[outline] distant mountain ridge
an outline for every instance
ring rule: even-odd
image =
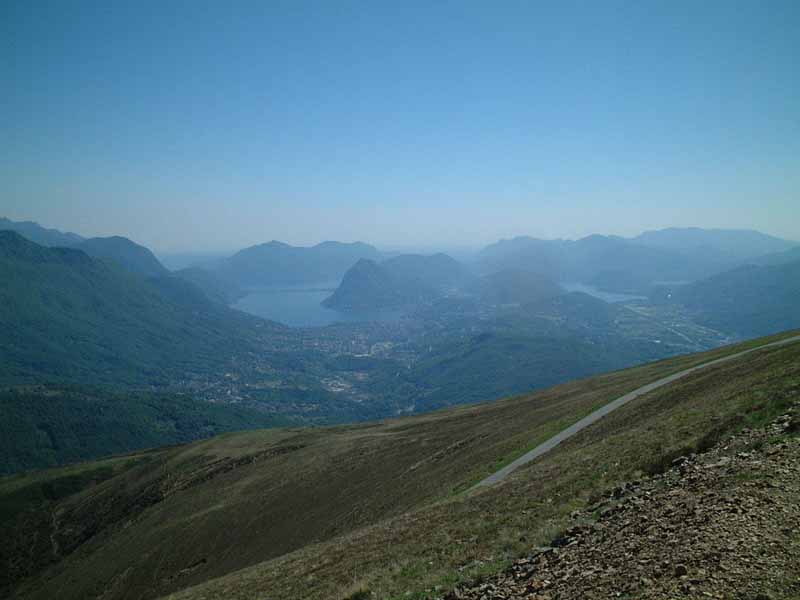
[[[26,238],[38,244],[45,246],[71,246],[82,242],[85,238],[77,234],[69,232],[64,232],[54,229],[48,229],[43,227],[37,223],[29,221],[19,222],[0,217],[0,230],[7,230],[14,231]]]
[[[149,249],[121,236],[85,238],[74,233],[64,232],[54,229],[47,229],[34,222],[17,222],[4,218],[0,218],[0,231],[14,231],[26,239],[42,246],[53,247],[76,248],[95,258],[113,261],[133,273],[146,277],[158,277],[167,275],[169,272]]]
[[[667,250],[640,245],[616,236],[593,235],[576,241],[566,240],[546,240],[524,237],[501,241],[482,250],[478,258],[478,264],[481,271],[487,273],[510,269],[531,271],[556,281],[585,283],[613,291],[627,292],[638,291],[649,286],[653,281],[694,279],[706,274],[703,268],[686,256]]]
[[[669,228],[658,230],[646,231],[630,240],[644,245],[691,253],[711,251],[735,260],[744,260],[763,255],[786,251],[798,245],[797,243],[749,229],[706,229],[694,227],[690,228]]]
[[[328,241],[309,247],[299,247],[275,241],[246,248],[219,263],[216,271],[221,278],[243,287],[263,285],[315,283],[340,280],[348,269],[361,259],[380,260],[381,255],[376,248],[361,242],[345,243]]]
[[[92,257],[104,260],[114,261],[131,272],[146,277],[159,277],[168,275],[169,271],[163,266],[149,249],[121,236],[104,237],[86,239],[72,247],[82,250]]]
[[[479,273],[495,277],[495,284],[506,289],[491,292],[487,286],[491,278],[484,279],[481,294],[489,301],[502,303],[501,296],[510,292],[509,284],[518,286],[517,292],[522,293],[521,281],[511,282],[509,273],[535,273],[542,281],[583,283],[611,292],[649,294],[653,286],[698,281],[746,265],[780,265],[800,260],[800,244],[753,230],[709,229],[690,227],[646,231],[632,238],[592,235],[576,240],[545,240],[525,236],[499,241],[486,247],[477,255],[476,266]],[[441,295],[441,288],[454,287],[446,281],[448,268],[408,257],[423,255],[402,255],[386,260],[375,247],[361,242],[347,243],[329,241],[308,247],[296,247],[276,240],[244,249],[212,265],[176,271],[174,275],[198,287],[214,302],[229,304],[242,296],[247,288],[285,284],[294,285],[340,281],[345,284],[324,304],[344,310],[356,310],[413,304]],[[149,249],[121,236],[85,239],[77,234],[44,228],[34,222],[16,222],[0,217],[0,230],[11,230],[43,246],[80,248],[92,257],[115,262],[131,272],[146,278],[164,277],[170,274]],[[432,277],[424,273],[427,268],[434,269]],[[372,262],[355,267],[361,259]],[[467,281],[461,273],[459,286]]]
[[[611,291],[642,293],[658,282],[698,280],[730,269],[768,253],[787,251],[798,244],[754,231],[688,228],[682,229],[674,228],[647,232],[633,238],[593,235],[576,240],[544,240],[524,236],[498,242],[483,249],[478,256],[478,267],[485,273],[508,269],[522,269],[532,271],[562,282],[577,281]]]

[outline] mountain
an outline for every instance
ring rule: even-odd
[[[90,238],[72,246],[95,258],[115,262],[129,271],[145,277],[159,277],[168,275],[169,271],[163,266],[149,249],[133,242],[126,238],[118,236],[99,238]]]
[[[441,253],[432,255],[402,255],[386,260],[379,264],[374,261],[362,259],[346,272],[339,286],[332,295],[323,302],[325,306],[344,311],[374,310],[406,307],[429,301],[463,285],[469,280],[470,276],[465,267],[447,255]]]
[[[745,337],[754,337],[800,326],[800,261],[790,263],[767,266],[748,265],[684,286],[659,290],[659,296],[672,302],[681,304],[688,308],[699,323],[711,328]]]
[[[568,240],[545,240],[524,236],[499,241],[486,247],[480,251],[476,259],[480,270],[485,273],[489,273],[506,270],[523,270],[532,272],[558,281],[563,280],[565,255],[570,245],[575,243]]]
[[[13,231],[32,242],[47,247],[66,247],[79,249],[95,258],[113,261],[134,273],[147,277],[156,277],[168,275],[168,271],[158,260],[150,250],[143,246],[137,244],[126,238],[118,236],[108,237],[84,238],[74,233],[64,232],[53,229],[46,229],[33,222],[16,222],[0,217],[0,231]]]
[[[590,284],[605,290],[621,292],[637,293],[647,289],[655,281],[672,281],[698,278],[717,268],[702,261],[663,249],[643,246],[619,237],[594,235],[576,241],[568,246],[566,272],[571,280]]]
[[[466,290],[480,297],[482,301],[492,304],[523,304],[560,295],[565,291],[553,280],[530,271],[519,269],[507,269],[488,274],[477,279]]]
[[[710,524],[737,529],[747,516],[772,507],[776,534],[762,540],[746,527],[744,549],[753,552],[749,561],[760,561],[762,546],[797,551],[785,535],[787,513],[798,494],[790,479],[799,443],[790,413],[774,431],[774,419],[792,410],[800,368],[800,344],[793,343],[714,365],[637,398],[527,465],[497,486],[471,489],[474,484],[615,398],[673,373],[752,347],[748,344],[657,362],[491,403],[460,407],[420,416],[331,428],[297,428],[233,433],[183,446],[164,448],[0,480],[0,595],[26,600],[57,598],[64,600],[173,598],[177,600],[286,598],[291,599],[445,597],[453,587],[500,571],[536,549],[552,558],[583,548],[581,541],[593,535],[623,545],[635,536],[684,539]],[[649,511],[679,470],[694,485],[719,472],[740,486],[734,496],[721,490],[697,500],[691,493],[666,494],[671,514],[687,514],[686,522],[668,530],[636,518],[639,509]],[[725,535],[702,544],[702,553],[687,565],[702,586],[712,579],[698,574],[718,569],[715,580],[749,566],[719,567],[718,544],[729,545]],[[672,575],[683,554],[667,555],[660,546],[648,568],[664,569],[658,584],[683,585],[689,581]],[[768,486],[769,478],[756,475],[768,456],[782,471],[786,487]],[[728,455],[700,465],[703,451],[724,447],[733,439]],[[736,443],[736,431],[763,431],[756,444]],[[560,584],[589,576],[578,570],[572,577],[553,576]],[[742,461],[753,466],[746,479],[734,468]],[[774,591],[793,589],[795,573]],[[721,515],[706,514],[705,506],[721,504]],[[754,494],[753,502],[736,501],[747,488]],[[537,562],[528,558],[521,565],[528,569]],[[542,587],[534,573],[528,583]],[[624,528],[635,520],[641,529]]]
[[[483,249],[478,255],[478,264],[481,271],[487,273],[508,269],[520,269],[535,272],[561,282],[580,282],[613,292],[644,293],[651,286],[660,282],[684,282],[698,280],[730,269],[770,252],[782,252],[797,244],[754,231],[742,230],[709,230],[692,228],[688,229],[668,229],[647,232],[630,239],[614,236],[593,235],[577,240],[544,240],[527,237],[502,240]]]
[[[754,230],[684,228],[669,228],[661,230],[647,231],[631,239],[632,242],[652,247],[667,249],[708,259],[709,254],[716,256],[720,260],[743,261],[766,254],[782,252],[798,245],[797,243],[765,234]]]
[[[84,241],[84,238],[76,234],[68,232],[62,232],[55,229],[47,229],[34,222],[18,222],[12,221],[6,218],[0,218],[0,231],[5,230],[14,231],[31,241],[44,246],[72,246]]]
[[[373,260],[361,259],[346,272],[340,284],[331,296],[323,301],[323,305],[327,307],[345,311],[369,310],[390,307],[404,306],[418,299],[416,290],[407,290],[393,278],[389,272]]]
[[[780,265],[800,261],[800,246],[797,246],[785,251],[767,254],[747,261],[751,264],[766,266],[769,265]]]
[[[361,259],[380,260],[381,255],[374,247],[360,242],[346,243],[327,241],[312,247],[297,247],[275,241],[246,248],[220,263],[217,270],[219,276],[226,280],[241,286],[284,284],[297,284],[339,281],[347,270]]]
[[[203,291],[210,300],[226,305],[231,304],[246,294],[236,285],[221,279],[216,272],[198,267],[188,267],[172,272],[173,276],[184,280],[194,285]]]
[[[195,287],[178,279],[166,277],[146,280],[111,262],[94,259],[81,250],[69,248],[47,248],[29,241],[14,232],[2,231],[0,237],[0,299],[3,309],[0,313],[0,383],[38,383],[42,381],[76,381],[119,385],[135,383],[159,384],[220,371],[231,356],[254,350],[253,341],[254,332],[279,331],[281,327],[212,303]]]
[[[624,292],[639,292],[657,281],[672,281],[698,277],[706,272],[706,265],[674,251],[640,245],[626,239],[613,236],[592,235],[576,241],[564,240],[542,240],[524,237],[501,241],[486,248],[479,253],[478,263],[484,274],[509,269],[530,271],[557,281],[587,283],[609,291]]]
[[[470,278],[470,274],[462,264],[444,253],[437,253],[431,255],[409,254],[400,255],[384,261],[381,266],[397,280],[441,290],[446,290],[458,287]]]

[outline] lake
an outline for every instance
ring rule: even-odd
[[[374,312],[342,313],[322,306],[321,302],[332,294],[338,286],[338,282],[324,282],[316,284],[271,286],[246,289],[249,293],[231,306],[236,309],[267,319],[279,322],[292,327],[316,327],[342,322],[392,321],[399,319],[402,313],[398,311],[378,311]]]

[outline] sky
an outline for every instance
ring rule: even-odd
[[[0,215],[88,235],[124,235],[162,252],[223,251],[275,239],[297,244],[361,240],[384,246],[474,246],[518,235],[577,238],[592,233],[627,235],[668,226],[752,228],[800,241],[800,3],[795,0],[613,1],[302,1],[3,1],[0,12]]]

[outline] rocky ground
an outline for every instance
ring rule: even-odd
[[[708,598],[748,600],[800,599],[800,403],[764,429],[746,430],[703,454],[677,458],[667,472],[622,486],[583,512],[574,514],[575,525],[549,547],[539,548],[498,576],[449,592],[445,600],[540,600],[620,598],[633,599]]]

